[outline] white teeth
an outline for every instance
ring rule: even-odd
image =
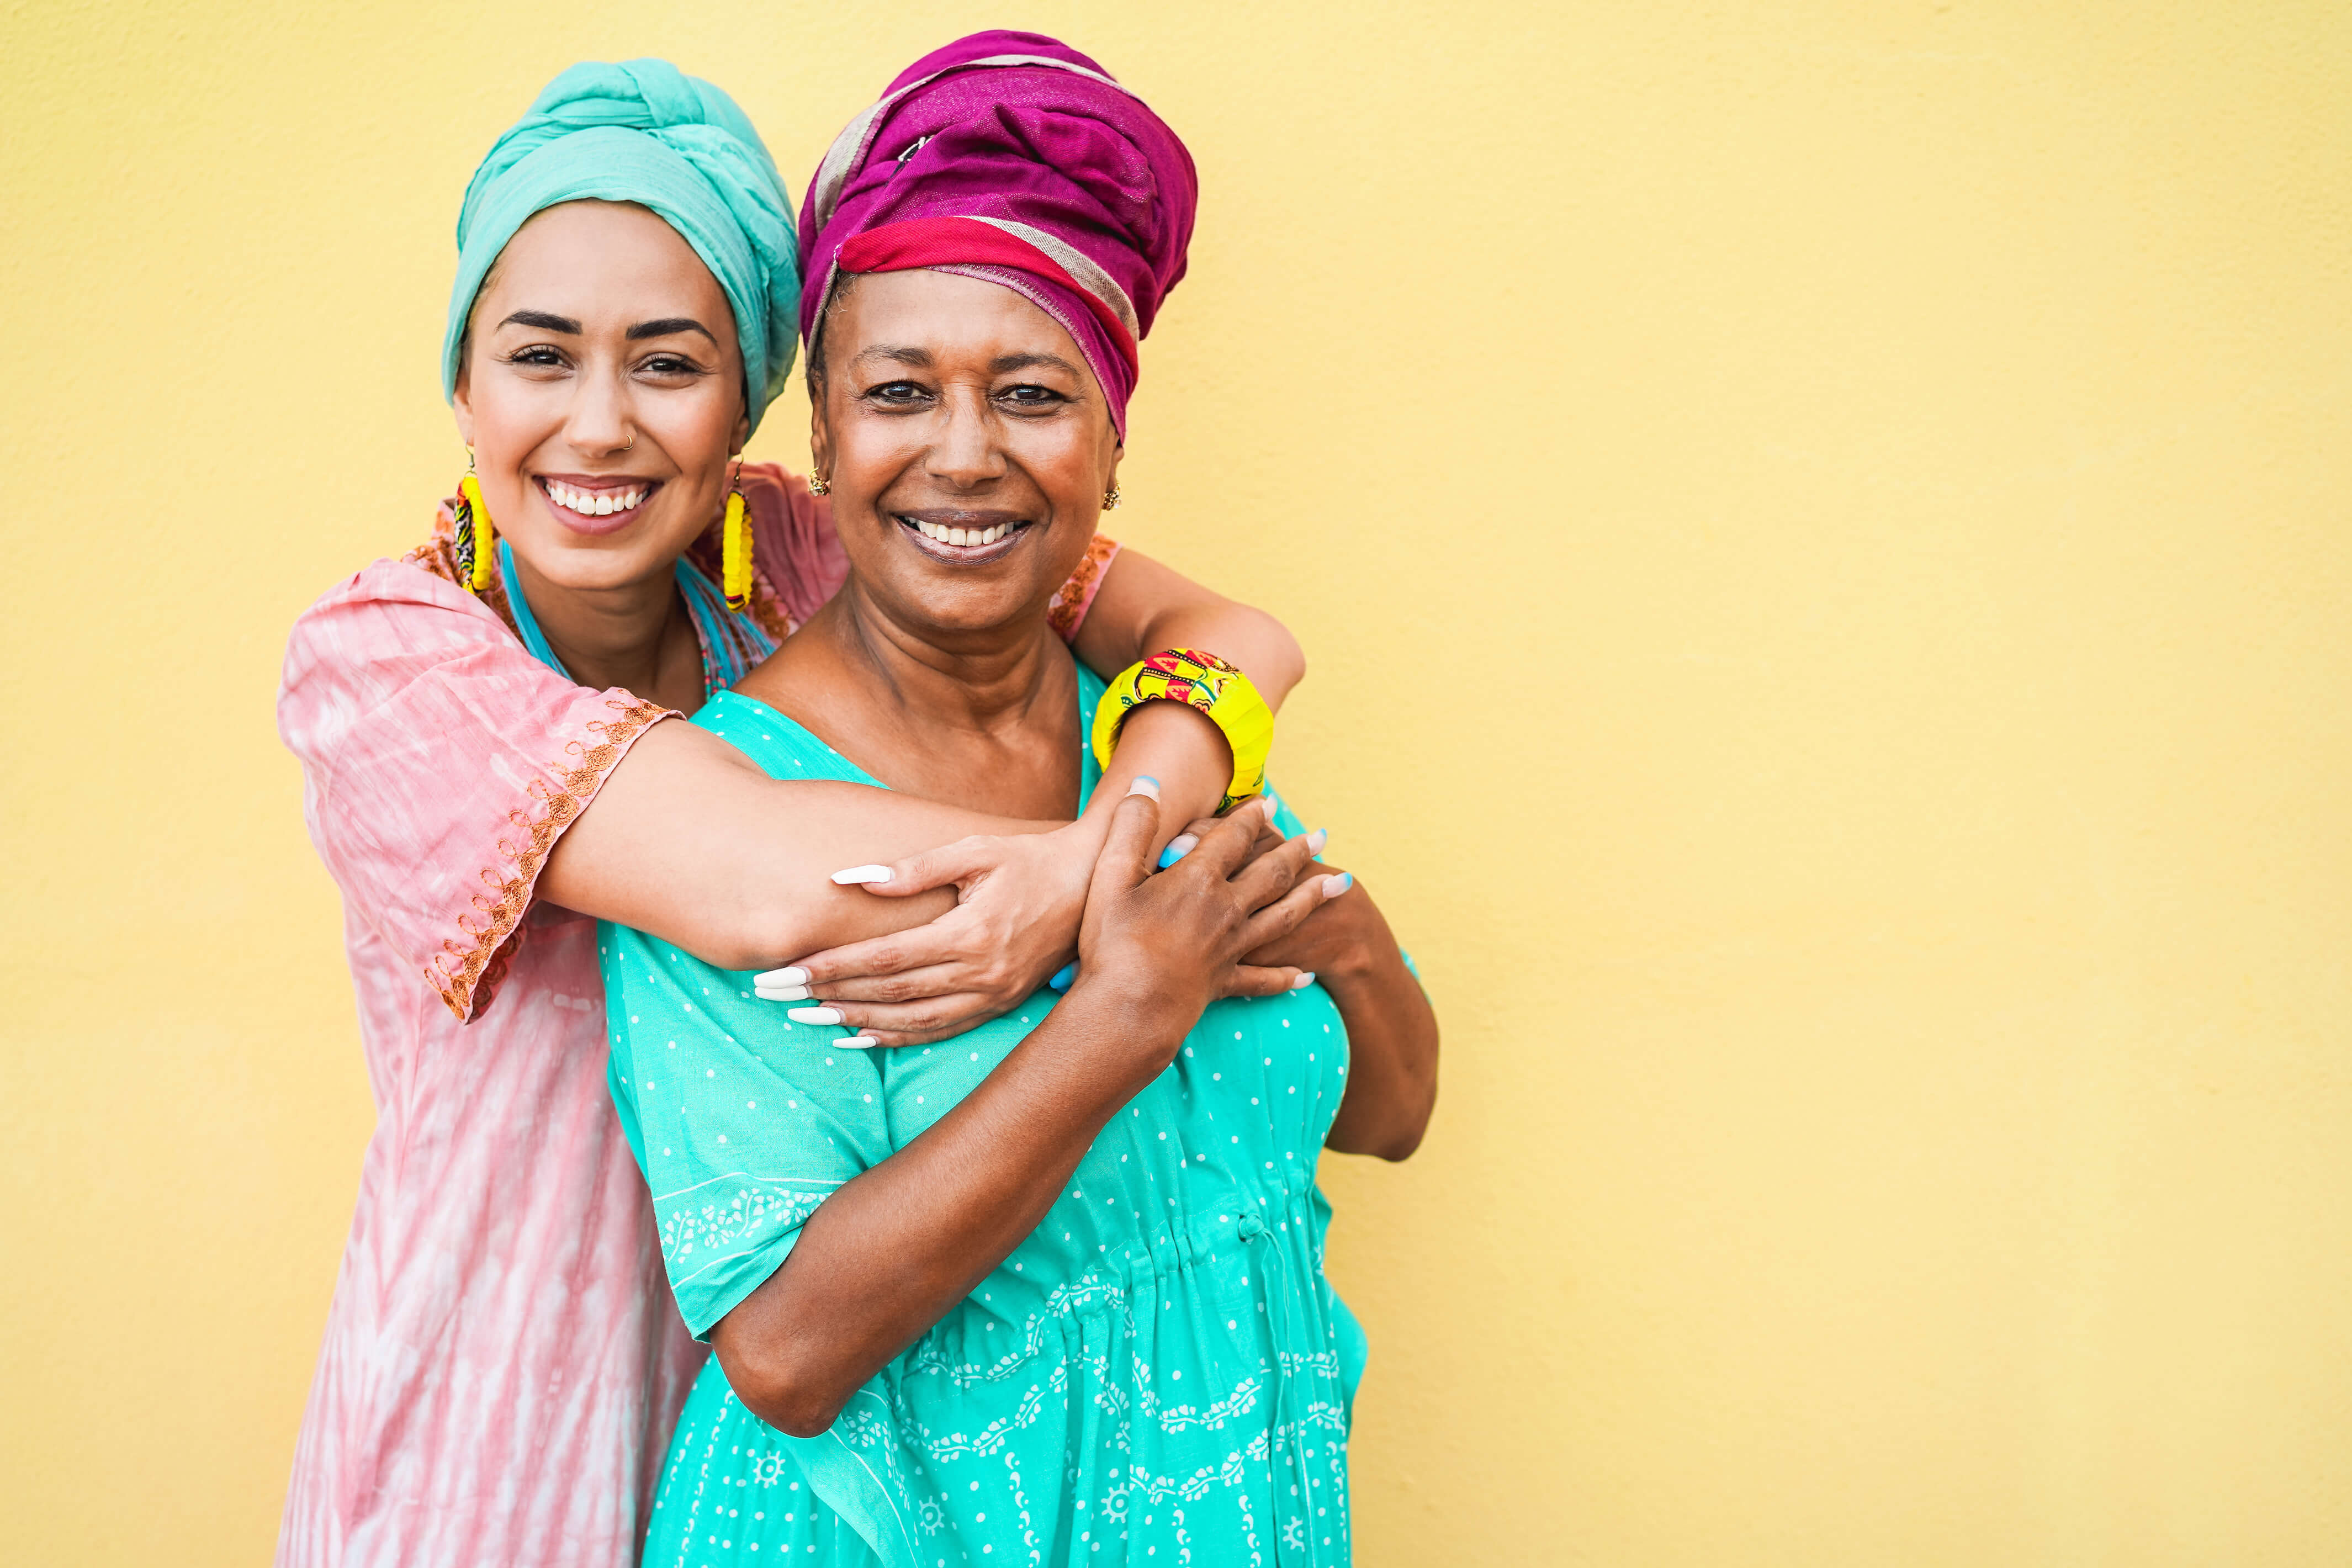
[[[909,520],[925,537],[940,542],[968,547],[978,547],[996,542],[1012,531],[1012,525],[998,525],[983,530],[976,529],[971,530],[953,528],[920,520]]]
[[[642,504],[648,492],[644,487],[619,492],[593,493],[550,480],[546,486],[546,492],[556,504],[584,516],[603,517],[630,510]]]

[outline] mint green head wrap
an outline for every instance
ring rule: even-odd
[[[794,212],[773,162],[749,120],[723,91],[656,58],[616,64],[580,63],[560,74],[487,154],[467,188],[456,232],[460,256],[444,344],[444,395],[454,396],[467,320],[485,276],[516,231],[535,213],[582,198],[638,204],[665,218],[709,267],[731,305],[744,364],[748,411],[753,427],[788,374],[796,347],[799,283]]]

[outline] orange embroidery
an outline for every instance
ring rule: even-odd
[[[565,749],[574,761],[551,764],[548,771],[562,779],[560,789],[535,778],[529,792],[541,807],[536,816],[522,809],[510,813],[510,821],[526,837],[521,846],[501,839],[498,852],[513,865],[513,875],[502,875],[499,867],[485,868],[479,875],[490,891],[471,900],[483,918],[478,925],[472,916],[459,916],[457,926],[474,938],[469,947],[449,940],[426,971],[426,977],[461,1023],[475,1013],[477,995],[487,1001],[507,973],[516,943],[510,940],[529,903],[535,877],[556,837],[585,806],[633,737],[673,710],[649,702],[613,699],[606,703],[621,715],[611,721],[591,721],[585,728],[604,737],[598,744],[568,742]]]
[[[1119,547],[1117,542],[1098,532],[1089,542],[1087,552],[1049,603],[1046,615],[1050,627],[1066,642],[1072,641],[1099,586],[1100,577]]]

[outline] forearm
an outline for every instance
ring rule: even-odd
[[[1130,549],[1116,557],[1076,640],[1076,651],[1096,672],[1109,679],[1147,655],[1176,647],[1206,650],[1240,668],[1276,712],[1306,670],[1303,651],[1286,627],[1271,616],[1213,593]],[[1105,814],[1139,774],[1160,780],[1166,837],[1194,818],[1214,814],[1232,779],[1233,757],[1223,734],[1211,721],[1178,703],[1148,703],[1129,718],[1084,821],[1098,833]]]
[[[835,1191],[807,1222],[785,1263],[717,1326],[712,1343],[737,1395],[763,1420],[797,1436],[826,1430],[855,1391],[966,1295],[1036,1227],[1108,1119],[1165,1068],[1188,1021],[1157,1017],[1082,984],[960,1106],[899,1152]]]
[[[1327,1148],[1402,1161],[1415,1151],[1424,1132],[1436,1099],[1439,1033],[1433,1010],[1376,907],[1360,886],[1330,906],[1337,912],[1347,900],[1360,900],[1360,907],[1348,911],[1349,938],[1327,954],[1316,954],[1318,978],[1333,999],[1347,1028],[1349,1055],[1343,1100],[1325,1141]]]
[[[539,895],[579,912],[644,930],[720,967],[743,970],[783,963],[815,951],[919,926],[955,906],[954,889],[884,900],[830,882],[831,873],[859,863],[894,860],[971,834],[1031,833],[1059,826],[992,817],[880,789],[842,782],[772,780],[726,742],[689,724],[658,723],[639,740],[553,849],[538,884]]]

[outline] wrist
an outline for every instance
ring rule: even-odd
[[[1146,976],[1120,973],[1121,965],[1081,964],[1072,987],[1055,1005],[1054,1015],[1111,1047],[1129,1068],[1134,1084],[1119,1095],[1122,1102],[1173,1062],[1199,1007],[1186,1015],[1181,1004]]]
[[[1384,920],[1360,883],[1319,911],[1307,929],[1318,939],[1311,943],[1310,964],[1328,990],[1376,982],[1387,976],[1392,967],[1402,967],[1402,956]]]
[[[1162,835],[1171,837],[1186,822],[1216,814],[1234,767],[1228,742],[1209,717],[1179,702],[1153,701],[1129,710],[1088,811],[1113,809],[1136,777],[1149,774],[1160,784]]]

